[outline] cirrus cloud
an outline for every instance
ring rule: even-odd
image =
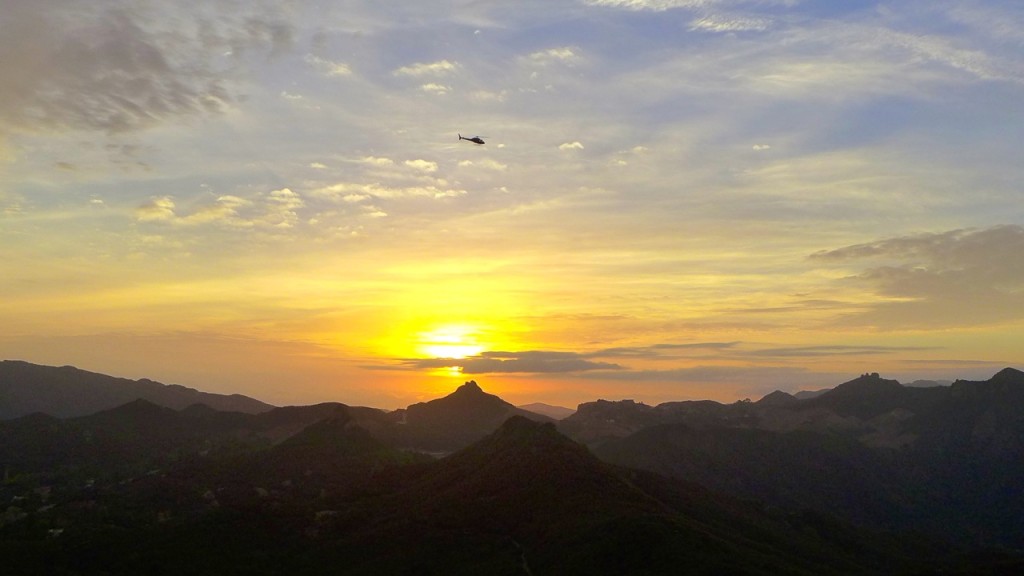
[[[889,329],[946,326],[974,326],[1020,320],[1024,317],[1024,227],[1017,225],[1003,225],[982,229],[965,229],[890,238],[811,254],[810,261],[824,265],[849,266],[864,262],[870,265],[858,273],[844,277],[840,282],[873,291],[879,298],[864,310],[842,318],[841,323],[876,326]]]

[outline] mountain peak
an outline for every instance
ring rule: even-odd
[[[563,437],[558,432],[554,424],[550,422],[538,422],[521,415],[514,415],[507,419],[494,433],[495,439],[531,439],[547,437]]]
[[[776,390],[765,396],[758,401],[757,404],[771,406],[779,406],[788,405],[798,401],[796,397],[780,390]]]
[[[884,379],[877,372],[873,373],[865,373],[855,379],[839,385],[829,393],[858,391],[859,393],[870,392],[887,392],[904,387],[896,380]]]
[[[466,382],[462,385],[457,388],[453,394],[459,394],[463,395],[472,394],[482,394],[483,392],[475,380],[471,380]]]
[[[423,449],[448,450],[464,447],[494,431],[511,416],[516,415],[542,421],[552,421],[548,417],[519,409],[497,396],[483,391],[475,381],[468,381],[446,397],[407,406],[405,412],[406,430],[411,436],[411,443]]]
[[[1007,383],[1012,382],[1017,382],[1024,383],[1024,372],[1010,367],[1008,367],[1001,370],[989,379],[993,382]]]
[[[855,379],[844,383],[814,398],[808,405],[828,406],[842,416],[854,416],[864,419],[873,417],[904,405],[907,400],[906,389],[897,380],[884,379],[877,373],[866,373]]]

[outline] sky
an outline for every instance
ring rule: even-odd
[[[1018,0],[843,1],[809,0],[419,0],[415,2],[212,0],[198,4],[139,0],[0,0],[0,357],[252,396],[278,406],[333,401],[391,409],[445,395],[468,379],[516,404],[536,401],[569,406],[599,398],[648,402],[701,399],[729,402],[770,393],[830,387],[872,371],[894,379],[986,379],[1003,367],[1024,368],[1024,8]]]

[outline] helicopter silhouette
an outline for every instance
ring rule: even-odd
[[[458,136],[460,141],[465,140],[472,142],[478,145],[482,145],[486,142],[478,136],[470,137],[462,137],[460,133]]]

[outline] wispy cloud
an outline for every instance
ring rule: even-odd
[[[173,220],[176,216],[174,210],[175,204],[172,198],[168,196],[154,198],[136,209],[136,216],[141,221],[150,221]]]
[[[676,356],[673,353],[699,351],[722,351],[736,348],[740,342],[701,342],[699,343],[676,344],[668,343],[656,344],[648,346],[606,348],[587,355],[594,357],[616,357],[635,358],[656,359]]]
[[[437,172],[438,166],[436,162],[422,159],[417,159],[413,160],[407,160],[403,163],[409,167],[421,172],[432,173]]]
[[[719,33],[742,32],[749,32],[753,31],[762,32],[769,29],[772,23],[771,20],[764,18],[736,16],[737,17],[730,17],[715,15],[707,15],[692,21],[690,25],[690,30],[696,30]]]
[[[585,4],[593,6],[616,8],[634,11],[651,11],[660,12],[673,9],[682,8],[702,8],[719,3],[721,0],[583,0]]]
[[[410,76],[414,77],[429,76],[441,76],[451,74],[457,71],[460,67],[457,63],[446,60],[424,63],[417,63],[401,67],[395,70],[393,74],[397,76]]]
[[[325,76],[330,77],[344,77],[352,75],[352,71],[349,65],[345,63],[328,60],[311,54],[306,54],[305,61]]]
[[[223,224],[228,226],[245,228],[256,226],[283,229],[292,228],[299,220],[298,210],[304,207],[305,203],[300,195],[287,188],[283,188],[258,196],[258,202],[232,195],[225,195],[218,197],[212,202],[201,203],[186,211],[181,211],[171,196],[155,197],[135,209],[135,217],[140,222],[152,223],[161,222],[184,226],[196,226],[210,224]]]
[[[1004,225],[982,229],[969,229],[891,238],[819,252],[810,256],[813,263],[850,266],[862,262],[876,264],[842,280],[843,284],[869,289],[879,296],[879,300],[865,311],[841,319],[845,323],[874,325],[888,329],[947,326],[976,326],[1024,319],[1024,258],[1024,226]]]
[[[579,48],[567,47],[556,47],[534,52],[529,55],[529,60],[537,64],[546,65],[556,63],[569,63],[579,59]]]
[[[746,356],[790,357],[810,358],[840,356],[858,356],[887,354],[933,350],[937,349],[933,347],[899,346],[871,346],[843,345],[822,345],[816,346],[778,348],[767,348],[744,352]]]
[[[0,98],[0,123],[22,130],[55,129],[85,129],[116,133],[136,130],[181,117],[221,111],[238,101],[238,94],[231,82],[234,65],[226,67],[216,56],[217,49],[239,52],[256,49],[277,55],[291,48],[294,30],[278,11],[254,4],[207,21],[204,9],[186,17],[187,24],[170,30],[166,28],[180,18],[166,19],[162,8],[117,1],[104,4],[101,10],[77,11],[69,18],[64,3],[43,1],[30,4],[5,1],[3,31],[0,35],[0,53],[19,54],[19,58],[0,60],[0,74],[5,80],[4,98]]]
[[[474,356],[456,359],[449,358],[411,359],[401,361],[405,367],[424,369],[458,366],[464,374],[510,373],[571,373],[598,370],[619,370],[623,368],[615,363],[597,362],[575,353],[543,351],[531,351],[511,352],[491,351]]]

